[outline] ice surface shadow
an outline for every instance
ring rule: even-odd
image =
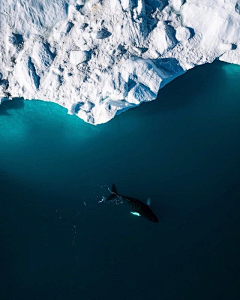
[[[184,72],[184,71],[180,65],[177,59],[173,58],[164,58],[162,59],[156,59],[152,60],[155,66],[166,74],[168,75],[168,77],[174,76],[177,74],[183,74]]]
[[[9,111],[11,110],[22,109],[24,106],[24,102],[23,98],[13,98],[12,100],[6,99],[0,106],[0,115],[10,115]]]
[[[147,6],[149,6],[153,9],[155,10],[158,9],[161,11],[168,5],[168,1],[166,0],[146,0],[145,2]]]
[[[39,89],[40,83],[40,76],[37,74],[36,69],[33,62],[31,58],[29,56],[28,64],[28,68],[30,73],[35,85],[36,89]]]

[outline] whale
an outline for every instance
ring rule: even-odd
[[[116,199],[121,199],[129,203],[129,204],[132,208],[132,210],[130,213],[135,216],[143,217],[154,223],[158,223],[158,219],[157,217],[152,211],[150,207],[151,201],[148,197],[148,199],[146,204],[141,201],[137,199],[119,194],[117,191],[115,184],[112,184],[112,188],[109,195],[106,200],[109,201],[118,200]]]

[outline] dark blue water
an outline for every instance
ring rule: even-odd
[[[119,116],[107,124],[95,127],[85,123],[76,117],[67,115],[66,110],[53,103],[16,100],[3,103],[0,107],[0,228],[1,299],[21,300],[36,299],[94,299],[135,300],[240,299],[240,184],[240,88],[239,83],[240,67],[217,62],[212,65],[203,66],[192,70],[161,90],[157,101],[142,105]],[[119,192],[146,201],[149,196],[152,200],[152,209],[159,218],[159,224],[152,223],[145,219],[131,215],[128,204],[98,203],[108,192],[107,188],[114,181]]]

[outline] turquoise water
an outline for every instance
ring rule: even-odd
[[[239,83],[240,67],[218,62],[195,69],[180,77],[160,91],[158,100],[128,111],[106,124],[96,127],[86,124],[75,116],[69,116],[64,108],[52,103],[17,100],[5,102],[0,106],[0,175],[1,289],[1,299],[86,299],[145,300],[239,299],[240,267],[239,257],[240,249],[240,184],[240,110]],[[127,204],[97,203],[106,195],[113,181],[121,193],[145,201],[150,197],[152,201],[152,209],[159,219],[159,224],[152,223],[145,219],[131,215]]]

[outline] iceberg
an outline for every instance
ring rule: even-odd
[[[5,0],[0,2],[0,102],[18,97],[26,99],[37,99],[54,102],[68,109],[69,114],[75,114],[86,122],[96,125],[107,122],[122,112],[141,103],[156,99],[159,89],[177,77],[196,66],[212,62],[217,59],[234,64],[240,64],[240,0],[91,0],[44,0],[40,1],[30,0]]]

